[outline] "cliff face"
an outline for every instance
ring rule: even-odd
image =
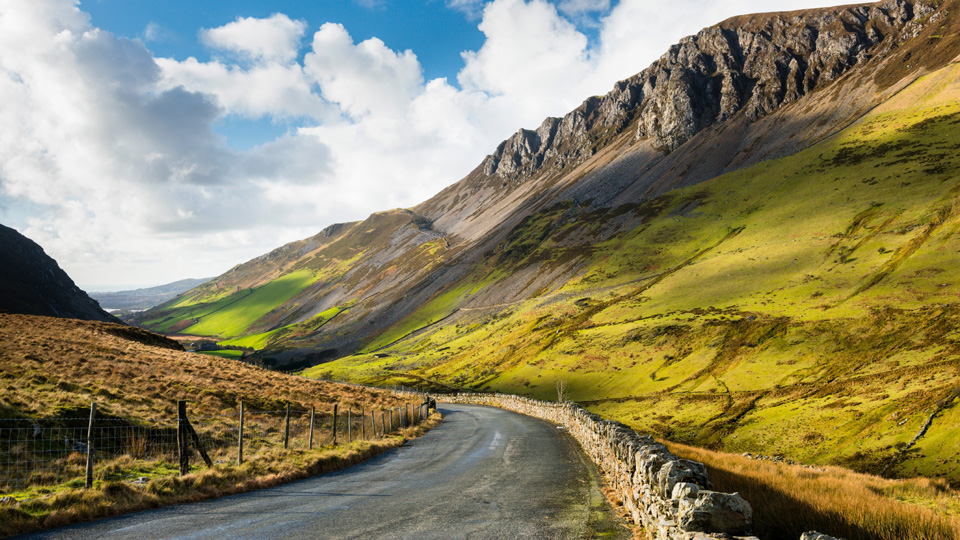
[[[0,225],[0,251],[3,255],[3,262],[0,266],[0,309],[13,313],[112,322],[121,322],[100,308],[99,304],[74,284],[71,279],[41,247],[13,229]]]
[[[482,164],[483,174],[510,177],[533,174],[549,162],[558,168],[587,159],[594,149],[583,144],[589,132],[600,129],[618,134],[635,122],[634,140],[649,140],[654,149],[663,153],[673,152],[706,127],[723,123],[740,113],[751,123],[831,82],[875,56],[884,55],[902,41],[915,37],[926,23],[936,22],[937,17],[928,17],[935,9],[924,3],[905,0],[889,0],[879,4],[833,9],[757,15],[731,19],[681,40],[645,71],[618,83],[608,95],[590,98],[562,119],[549,118],[535,131],[521,130],[499,146]]]

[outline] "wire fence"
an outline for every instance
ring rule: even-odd
[[[288,408],[280,410],[245,410],[242,404],[237,414],[187,418],[183,403],[177,418],[154,420],[127,419],[98,416],[92,406],[92,418],[0,419],[0,495],[38,487],[64,485],[78,487],[89,486],[95,480],[145,481],[153,477],[189,472],[191,460],[196,466],[241,462],[257,458],[260,453],[277,449],[303,450],[362,440],[373,440],[402,428],[418,424],[430,414],[426,403],[409,403],[392,409],[369,411],[336,407],[333,412]]]

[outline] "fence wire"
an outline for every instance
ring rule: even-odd
[[[0,495],[37,487],[63,485],[81,487],[85,484],[89,440],[95,480],[132,480],[179,473],[178,419],[146,421],[142,420],[95,417],[93,429],[89,431],[89,418],[0,419]],[[280,449],[305,450],[311,446],[315,448],[361,440],[375,440],[385,434],[422,421],[425,417],[425,408],[419,404],[386,410],[363,411],[348,409],[336,415],[336,425],[333,413],[304,410],[245,410],[243,422],[243,460],[256,459],[258,452]],[[237,463],[240,432],[240,413],[234,415],[202,416],[187,418],[202,446],[214,464]],[[186,448],[191,455],[191,463],[202,465],[195,442],[190,438]]]

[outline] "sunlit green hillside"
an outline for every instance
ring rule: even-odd
[[[960,462],[955,441],[960,440],[960,280],[960,66],[953,64],[920,80],[846,130],[798,154],[730,174],[632,206],[591,212],[565,202],[528,218],[472,274],[388,330],[361,353],[310,369],[306,374],[372,382],[422,383],[511,392],[555,400],[560,383],[572,398],[604,416],[673,440],[729,450],[781,454],[806,462],[845,464],[861,470],[942,476],[960,483]],[[547,275],[580,260],[575,279],[541,289],[531,299],[511,304],[472,301],[517,275]],[[613,221],[634,224],[609,240],[595,242]]]

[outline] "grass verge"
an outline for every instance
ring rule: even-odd
[[[738,492],[754,506],[754,531],[761,539],[798,538],[803,532],[813,530],[849,540],[951,540],[960,537],[960,492],[950,489],[946,481],[923,478],[891,480],[835,467],[815,468],[772,461],[752,459],[741,455],[722,453],[674,443],[665,443],[679,457],[703,462],[716,489],[729,492]]]
[[[183,476],[165,476],[152,479],[142,485],[119,481],[104,481],[95,483],[93,489],[63,489],[48,497],[29,500],[0,506],[0,536],[25,533],[138,511],[177,504],[194,502],[271,487],[347,468],[401,445],[406,441],[420,436],[440,423],[442,419],[438,413],[420,425],[401,430],[382,439],[373,441],[356,441],[352,443],[309,450],[290,450],[274,449],[257,454],[239,466],[235,464],[220,464],[208,469],[204,468]]]

